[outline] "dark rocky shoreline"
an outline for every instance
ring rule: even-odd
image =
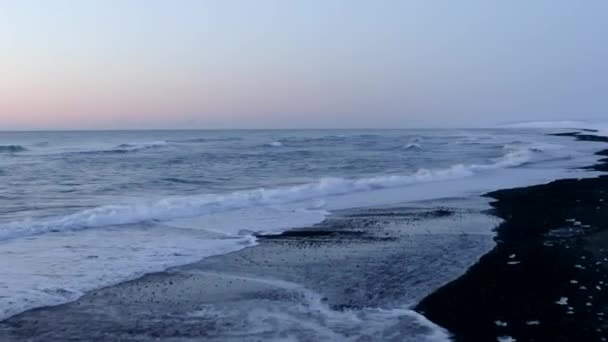
[[[543,185],[496,191],[485,195],[497,200],[492,204],[496,215],[505,221],[497,228],[496,247],[483,257],[460,278],[443,287],[420,302],[416,309],[432,321],[448,329],[457,341],[602,341],[608,340],[608,175],[595,178],[559,180]],[[572,133],[577,139],[608,142],[608,138]],[[604,158],[601,163],[590,168],[599,171],[608,171],[608,159]],[[608,149],[597,154],[607,157]]]

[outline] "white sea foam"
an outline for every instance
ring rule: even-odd
[[[275,141],[268,143],[267,146],[274,147],[282,147],[283,145],[284,144],[279,141]]]
[[[332,341],[389,340],[439,342],[450,341],[450,334],[444,329],[407,307],[398,307],[390,309],[370,308],[335,310],[330,307],[320,294],[296,283],[275,279],[236,275],[220,274],[223,278],[231,278],[235,281],[243,281],[264,284],[289,294],[279,301],[268,303],[262,306],[254,302],[252,307],[245,307],[242,311],[209,309],[194,312],[190,315],[203,318],[210,316],[221,321],[238,321],[242,323],[232,329],[231,335],[255,339],[259,336],[268,338],[269,332],[274,336],[285,336],[294,333],[293,340],[297,341],[308,340]],[[202,272],[194,270],[189,273],[205,276],[215,276],[213,272]],[[411,335],[403,332],[404,327]]]
[[[85,292],[104,286],[108,286],[152,272],[162,271],[170,267],[194,262],[206,257],[232,252],[254,244],[256,240],[252,236],[218,237],[204,230],[192,230],[155,226],[140,225],[124,229],[120,227],[110,227],[73,233],[62,233],[40,237],[5,241],[0,246],[0,320],[36,307],[61,304],[78,299]]]

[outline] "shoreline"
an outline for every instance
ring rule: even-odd
[[[430,201],[420,208],[405,206],[341,210],[314,227],[290,229],[278,235],[259,236],[259,245],[148,275],[90,292],[74,302],[29,310],[0,322],[0,339],[4,341],[103,340],[145,341],[151,338],[229,340],[224,333],[251,323],[249,317],[236,326],[219,318],[217,313],[207,308],[226,301],[232,311],[244,304],[257,311],[261,300],[268,301],[279,310],[289,311],[288,319],[297,320],[307,319],[305,312],[291,312],[295,306],[314,307],[323,314],[314,318],[314,324],[325,324],[332,320],[347,320],[336,326],[328,325],[320,328],[338,331],[339,336],[358,334],[372,338],[382,331],[362,332],[350,324],[348,315],[356,311],[364,325],[387,321],[395,326],[380,326],[385,330],[405,329],[414,333],[408,340],[422,341],[433,333],[445,340],[447,332],[427,322],[425,318],[447,329],[457,341],[494,340],[500,336],[510,336],[522,340],[545,337],[554,323],[564,324],[564,328],[583,331],[591,342],[601,333],[590,329],[604,320],[595,311],[594,322],[582,322],[592,316],[583,312],[568,313],[570,306],[587,306],[588,299],[568,293],[567,320],[556,319],[549,309],[546,317],[526,320],[523,328],[514,317],[526,310],[510,309],[512,316],[484,307],[476,307],[466,300],[485,305],[500,297],[512,300],[508,294],[526,296],[527,286],[513,287],[512,271],[532,265],[525,275],[533,274],[536,268],[555,263],[555,271],[574,260],[552,252],[535,261],[535,254],[530,251],[555,222],[543,222],[543,213],[559,204],[561,210],[574,206],[569,222],[576,231],[559,231],[552,237],[553,246],[562,246],[576,257],[585,256],[575,264],[586,268],[582,261],[607,257],[598,241],[608,241],[606,234],[586,235],[578,230],[584,226],[601,224],[602,215],[588,221],[590,204],[598,204],[601,197],[589,198],[588,194],[608,180],[599,177],[579,180],[558,180],[547,184],[497,191],[484,195],[494,199],[492,214],[505,220],[497,229],[497,237],[487,231],[460,233],[459,225],[497,227],[485,213],[464,209],[443,200]],[[364,310],[376,307],[388,308],[398,315],[412,317],[405,327],[393,322],[394,316]],[[473,289],[493,279],[500,279],[504,284],[488,288],[482,301]],[[573,279],[579,286],[601,286],[596,278],[586,276]],[[431,219],[440,232],[427,234],[430,229],[417,227],[418,222]],[[531,235],[517,228],[522,224],[541,227]],[[608,171],[608,158],[591,168],[597,171]],[[297,336],[307,341],[319,338],[304,330]],[[547,301],[535,299],[528,311],[533,311]],[[607,305],[603,296],[596,295],[592,304]],[[558,194],[565,190],[576,196],[569,200]],[[468,253],[468,256],[450,259],[450,253]],[[527,243],[516,247],[511,241],[523,238]],[[545,285],[537,296],[550,297]],[[299,297],[313,298],[314,303],[302,302]],[[584,141],[585,134],[568,133]],[[556,276],[551,281],[556,284],[566,280]],[[279,306],[276,300],[290,303],[290,307]],[[412,312],[405,303],[418,303]],[[566,242],[586,238],[582,244]],[[523,211],[530,217],[516,218]],[[531,216],[530,207],[540,211]],[[455,244],[460,244],[461,248],[448,249]],[[256,337],[263,339],[271,336],[262,334]],[[607,149],[597,154],[608,156]],[[602,137],[590,136],[592,142]],[[414,268],[406,264],[413,259]],[[269,314],[269,320],[280,319]],[[403,225],[410,230],[403,234]],[[549,336],[570,336],[558,333]],[[417,318],[415,311],[425,316]]]
[[[603,175],[596,178],[559,180],[543,185],[495,191],[485,195],[496,200],[491,203],[496,215],[504,220],[497,229],[496,247],[483,257],[462,276],[434,292],[419,303],[416,310],[454,334],[455,341],[495,341],[500,339],[523,341],[606,341],[608,334],[608,225],[608,176]],[[583,140],[608,142],[608,138],[578,134],[567,134]],[[602,158],[598,164],[587,168],[598,171],[608,171],[608,158]],[[596,155],[607,156],[608,150],[602,150]]]
[[[471,208],[488,201],[476,198],[473,204],[459,200],[431,201],[413,206],[401,206],[338,211],[320,224],[311,227],[289,230],[279,235],[261,236],[259,244],[236,252],[207,258],[195,263],[149,274],[137,279],[87,293],[75,302],[30,310],[0,322],[0,341],[41,341],[90,340],[102,341],[193,340],[227,341],[281,339],[294,338],[298,340],[343,340],[354,336],[371,339],[381,336],[388,341],[403,341],[406,332],[406,341],[446,341],[448,333],[411,309],[411,305],[428,295],[435,289],[460,275],[483,254],[493,247],[491,230],[483,228],[465,234],[461,232],[472,227],[494,227],[496,218]]]

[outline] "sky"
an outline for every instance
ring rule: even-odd
[[[433,0],[164,0],[0,0],[0,130],[65,129],[294,128],[403,128],[426,127],[485,127],[507,122],[533,120],[596,119],[608,118],[608,1],[522,0],[500,1],[474,0],[447,1]]]

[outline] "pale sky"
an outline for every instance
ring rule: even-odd
[[[0,130],[28,129],[225,128],[341,128],[478,127],[513,121],[532,120],[608,118],[608,0],[523,0],[501,1],[475,0],[446,1],[432,0],[300,0],[168,0],[164,1],[142,0],[0,0]]]

